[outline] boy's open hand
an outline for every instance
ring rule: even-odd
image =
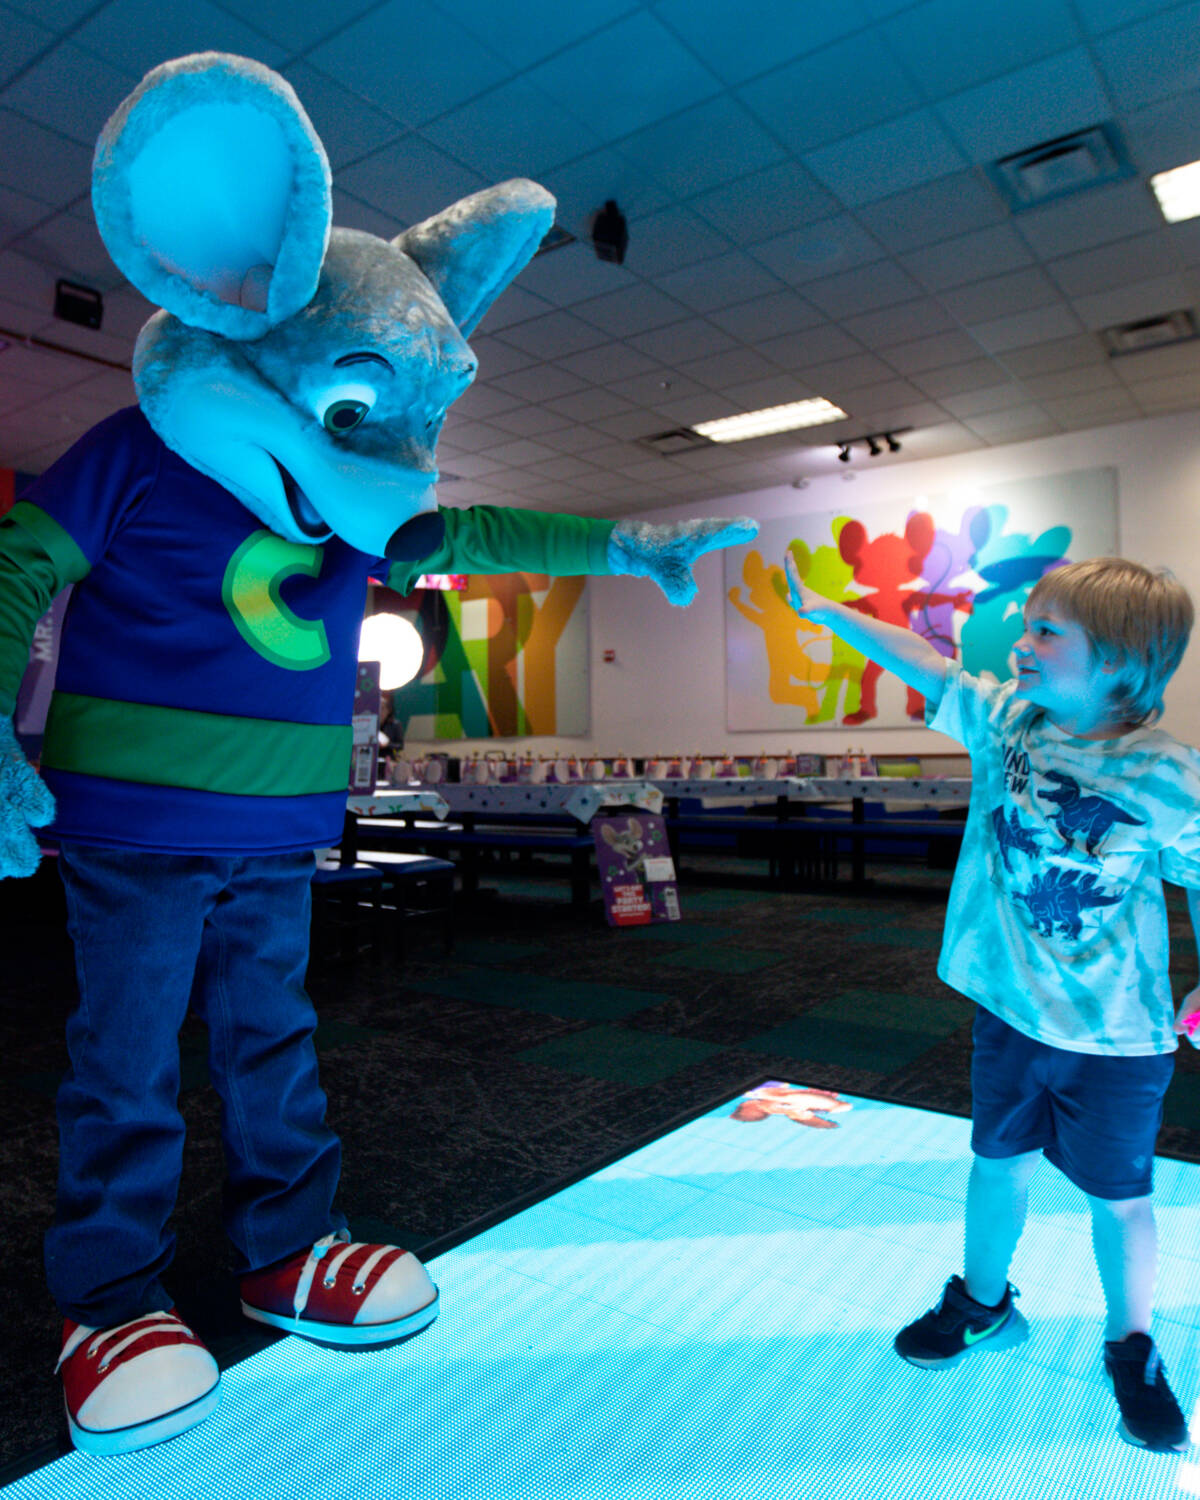
[[[1177,1035],[1185,1036],[1194,1047],[1200,1048],[1200,986],[1187,994],[1180,1003],[1173,1029]]]

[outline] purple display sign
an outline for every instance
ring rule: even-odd
[[[380,664],[376,662],[359,662],[353,713],[353,746],[349,785],[350,793],[373,792],[377,782],[378,768],[380,713],[381,709]]]
[[[662,921],[679,921],[680,913],[677,882],[664,819],[659,815],[638,811],[627,815],[595,817],[591,824],[597,852],[597,860],[608,923],[612,926],[641,925]]]

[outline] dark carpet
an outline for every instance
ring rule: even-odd
[[[610,931],[596,902],[587,910],[570,906],[564,869],[498,869],[484,898],[458,913],[454,955],[443,957],[435,930],[409,929],[406,960],[365,951],[354,963],[313,971],[309,985],[321,1020],[316,1039],[331,1118],[345,1145],[341,1202],[356,1238],[390,1240],[435,1254],[494,1216],[659,1134],[672,1122],[768,1076],[968,1115],[971,1006],[934,976],[949,874],[913,866],[876,867],[870,889],[783,892],[746,878],[746,865],[696,857],[681,895],[683,922]],[[0,1483],[67,1448],[55,1367],[61,1326],[42,1282],[41,1238],[53,1214],[56,1150],[53,1097],[65,1065],[63,1024],[74,997],[74,979],[53,870],[25,883],[6,882],[0,912],[0,1194],[7,1251],[0,1301]],[[169,1284],[183,1315],[226,1365],[276,1337],[242,1319],[219,1215],[222,1169],[216,1098],[206,1079],[204,1031],[190,1021],[183,1032],[184,1085],[180,1104],[190,1130],[175,1228],[179,1245]],[[1187,1046],[1180,1051],[1159,1150],[1200,1162],[1200,1058]],[[1169,893],[1176,997],[1197,983],[1196,953],[1181,892]]]

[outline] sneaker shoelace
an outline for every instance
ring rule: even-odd
[[[123,1324],[99,1331],[80,1324],[64,1346],[54,1370],[56,1375],[62,1366],[85,1341],[91,1338],[91,1343],[86,1352],[87,1358],[94,1358],[103,1344],[125,1333],[104,1355],[99,1366],[100,1372],[106,1372],[111,1365],[125,1350],[144,1337],[162,1331],[166,1323],[191,1340],[194,1336],[190,1329],[186,1328],[174,1314],[161,1311],[140,1316]]]
[[[366,1243],[350,1241],[347,1232],[343,1230],[325,1237],[315,1243],[301,1271],[293,1300],[294,1315],[298,1319],[303,1317],[318,1269],[330,1250],[338,1246],[324,1270],[323,1284],[326,1289],[333,1290],[340,1267],[354,1252],[368,1247]],[[365,1294],[367,1280],[377,1264],[392,1251],[392,1246],[379,1246],[360,1266],[351,1284],[351,1293],[359,1297]]]

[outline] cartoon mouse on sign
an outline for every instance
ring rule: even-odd
[[[70,1429],[77,1446],[102,1455],[141,1448],[195,1426],[218,1402],[218,1367],[164,1290],[182,1147],[177,1033],[190,1004],[207,1025],[228,1173],[224,1202],[246,1316],[326,1344],[371,1346],[404,1337],[433,1321],[438,1292],[417,1259],[398,1247],[354,1242],[334,1204],[341,1148],[327,1125],[311,1036],[316,1020],[305,991],[313,850],[339,841],[345,808],[358,637],[370,575],[405,593],[422,573],[636,574],[653,578],[675,604],[695,594],[691,565],[703,552],[752,537],[754,522],[620,523],[499,508],[439,509],[435,446],[448,407],[476,374],[467,334],[535,251],[552,220],[553,199],[536,184],[518,179],[466,198],[390,241],[330,226],[330,177],[324,150],[287,82],[246,58],[203,53],[157,67],[117,109],[97,144],[92,184],[97,224],[115,263],[160,308],[140,332],[132,365],[139,404],[100,422],[37,482],[0,524],[0,716],[12,712],[35,624],[57,592],[73,583],[39,777],[23,758],[8,717],[0,717],[0,876],[31,874],[40,852],[31,829],[49,824],[57,842],[83,1003],[68,1024],[71,1068],[58,1097],[61,1144],[57,1217],[45,1243],[49,1286],[64,1316],[61,1370]]]
[[[602,825],[602,838],[624,861],[624,873],[640,883],[645,883],[646,878],[645,861],[645,845],[642,836],[642,825],[636,817],[630,817],[625,829],[618,833],[609,822]]]

